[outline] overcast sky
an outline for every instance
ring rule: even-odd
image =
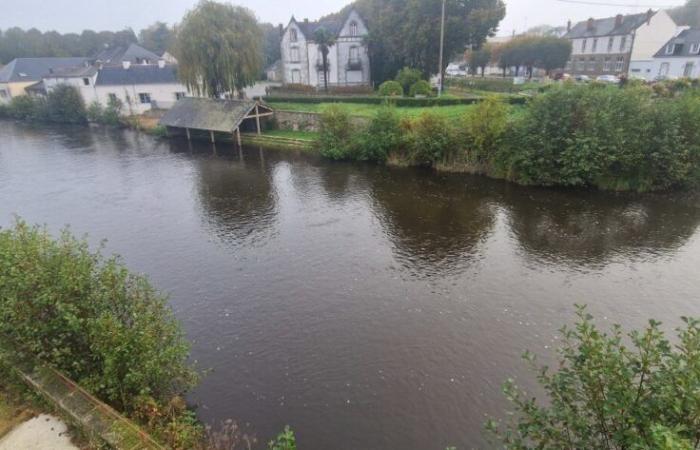
[[[197,0],[1,0],[0,29],[18,26],[25,29],[35,27],[43,31],[78,32],[86,28],[96,30],[116,30],[131,26],[135,32],[158,20],[171,24],[180,20],[186,11],[196,4]],[[657,9],[683,4],[684,0],[590,0],[591,3],[603,3],[634,6],[608,6],[566,3],[561,0],[506,0],[507,14],[500,27],[498,35],[508,35],[515,30],[519,32],[533,26],[542,24],[563,25],[570,19],[575,22],[592,16],[601,17],[645,11],[651,6]],[[313,20],[321,16],[338,10],[351,0],[295,0],[237,0],[233,2],[253,9],[260,21],[286,24],[293,13],[299,19],[307,18]]]

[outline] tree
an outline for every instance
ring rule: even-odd
[[[678,25],[685,25],[693,27],[700,27],[700,0],[687,0],[686,4],[669,10],[671,17],[675,20]]]
[[[423,77],[421,71],[408,67],[403,67],[396,75],[395,80],[400,83],[403,89],[404,93],[408,93],[412,85],[424,78]]]
[[[282,25],[276,26],[269,23],[264,23],[260,25],[264,37],[263,48],[263,54],[264,66],[266,67],[281,59],[281,47]]]
[[[367,40],[373,79],[377,84],[390,79],[404,66],[416,68],[425,76],[438,72],[438,64],[441,8],[442,0],[360,0],[330,18],[344,17],[350,7],[355,7],[366,22],[370,32]],[[505,14],[505,7],[502,0],[477,0],[473,1],[447,0],[446,4],[444,69],[454,55],[462,54],[466,45],[470,44],[477,47],[483,44],[487,37],[495,34],[498,24]]]
[[[314,33],[314,41],[322,55],[322,69],[324,76],[324,88],[327,93],[328,90],[328,56],[329,50],[335,43],[335,36],[323,27],[319,27]]]
[[[218,98],[225,93],[237,91],[242,96],[242,89],[254,83],[262,69],[262,33],[252,12],[242,7],[219,3],[209,0],[202,0],[195,8],[187,13],[178,29],[174,51],[179,63],[178,74],[181,81],[195,94]]]
[[[564,38],[552,37],[543,37],[538,40],[536,48],[538,54],[537,59],[537,65],[546,71],[548,77],[552,70],[563,68],[569,59],[572,51],[572,45],[570,40]]]
[[[75,87],[63,84],[58,86],[47,95],[46,107],[47,117],[49,121],[64,123],[84,123],[87,119],[87,114],[85,105],[81,94]]]
[[[476,74],[476,69],[479,68],[481,69],[481,76],[483,77],[485,72],[485,68],[490,62],[492,58],[492,47],[489,45],[484,45],[479,49],[468,52],[468,62],[470,71],[474,74]]]
[[[139,43],[144,47],[160,55],[171,48],[174,42],[175,36],[173,30],[167,26],[167,24],[163,22],[157,22],[139,32]]]
[[[563,340],[556,371],[536,367],[536,360],[530,353],[524,356],[537,370],[538,380],[549,398],[547,403],[541,405],[531,394],[522,392],[509,380],[503,390],[515,408],[515,413],[505,425],[490,420],[486,427],[495,433],[505,449],[547,448],[552,449],[697,449],[700,442],[700,405],[696,388],[700,383],[700,321],[683,317],[684,327],[678,329],[673,346],[666,338],[658,322],[651,320],[645,329],[624,335],[620,326],[614,326],[610,333],[599,330],[583,307],[578,309],[578,322],[573,329],[566,327],[562,329]]]

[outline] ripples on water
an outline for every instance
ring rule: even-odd
[[[671,329],[682,315],[699,315],[700,208],[696,194],[624,195],[520,187],[483,178],[354,164],[333,164],[305,157],[250,147],[241,152],[227,147],[160,141],[133,132],[71,128],[43,129],[0,122],[0,225],[10,224],[14,213],[57,230],[67,223],[78,234],[89,233],[93,242],[108,238],[107,250],[120,253],[133,269],[147,273],[171,296],[171,302],[193,343],[193,356],[201,367],[213,369],[190,398],[199,405],[200,418],[213,423],[231,417],[250,424],[263,442],[289,422],[305,449],[430,449],[487,447],[480,430],[486,414],[500,414],[506,405],[499,392],[500,382],[513,375],[526,387],[533,387],[532,378],[518,357],[526,347],[550,360],[558,327],[572,319],[574,302],[587,302],[601,321],[640,327],[649,316],[664,320]]]

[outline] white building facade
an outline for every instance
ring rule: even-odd
[[[655,53],[652,64],[651,74],[654,78],[661,79],[692,78],[700,78],[700,28],[693,28],[684,30],[679,34],[670,40],[661,48]]]
[[[316,87],[324,87],[323,58],[318,46],[313,40],[315,31],[322,28],[335,35],[336,42],[328,51],[328,86],[351,86],[371,84],[369,55],[365,40],[368,30],[363,20],[355,10],[351,10],[342,21],[297,22],[293,17],[284,32],[281,41],[282,69],[282,80],[284,84],[298,84]]]

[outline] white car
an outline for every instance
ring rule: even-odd
[[[621,81],[620,80],[617,76],[611,75],[599,75],[596,80],[599,82],[607,83],[612,84],[617,84]]]

